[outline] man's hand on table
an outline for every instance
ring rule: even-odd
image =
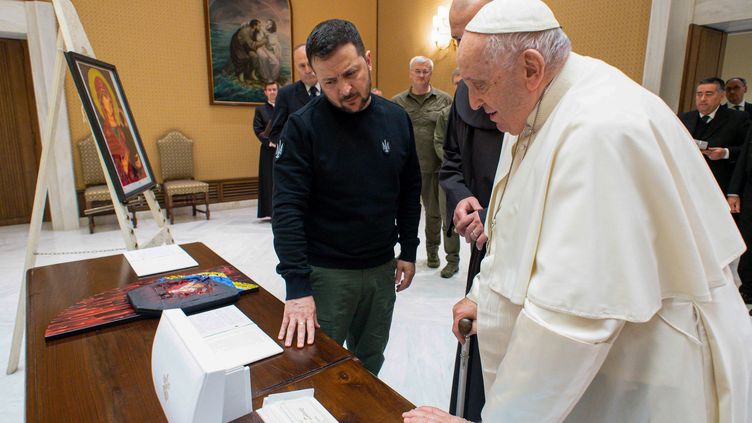
[[[405,423],[468,423],[468,421],[462,418],[454,416],[437,408],[428,406],[422,406],[402,414]]]
[[[285,303],[282,323],[278,337],[279,340],[284,339],[285,347],[291,347],[296,330],[297,332],[297,347],[302,348],[306,342],[309,345],[314,343],[315,329],[321,327],[317,321],[315,303],[312,296],[308,296],[296,299],[288,300]]]

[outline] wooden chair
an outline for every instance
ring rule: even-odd
[[[177,131],[173,131],[157,141],[160,159],[161,170],[165,195],[165,207],[171,224],[174,223],[174,209],[176,196],[180,202],[179,206],[191,204],[193,217],[198,212],[205,213],[207,221],[210,219],[209,200],[209,183],[194,180],[193,141]],[[203,200],[205,210],[197,209],[197,202]]]
[[[85,208],[84,213],[88,218],[90,234],[94,232],[95,224],[94,215],[107,213],[112,210],[105,207],[100,211],[93,211],[92,209],[112,204],[111,197],[106,182],[105,176],[101,166],[97,148],[92,135],[78,142],[78,146],[82,170],[83,181],[86,187],[84,192]],[[137,227],[137,220],[135,210],[131,209],[133,226]]]

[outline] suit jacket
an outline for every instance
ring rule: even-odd
[[[733,174],[728,186],[727,194],[740,196],[744,200],[750,200],[752,203],[752,156],[752,147],[749,145],[752,144],[752,129],[748,131],[747,137],[736,164],[734,170]],[[752,204],[747,205],[747,201],[742,201],[742,212],[746,212],[752,214]]]
[[[724,194],[727,192],[727,188],[746,136],[750,121],[745,113],[719,106],[714,118],[707,125],[705,133],[696,138],[708,142],[708,147],[720,147],[729,149],[729,158],[718,160],[706,160],[717,182]],[[682,122],[691,134],[693,134],[701,118],[697,109],[679,115]]]
[[[743,112],[747,113],[749,119],[752,119],[752,103],[746,102],[744,102],[744,107]],[[727,108],[729,107],[728,103],[725,104],[720,107]]]
[[[308,103],[310,99],[309,95],[303,82],[299,80],[294,83],[281,88],[278,93],[275,104],[271,130],[269,134],[269,141],[277,144],[282,133],[282,131],[290,115],[294,113]]]

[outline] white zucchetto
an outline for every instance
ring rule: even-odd
[[[494,0],[483,6],[466,27],[465,31],[484,34],[494,34],[524,32],[535,32],[557,28],[561,26],[548,6],[539,0]]]

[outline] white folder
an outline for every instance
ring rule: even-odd
[[[180,309],[164,310],[153,343],[151,364],[154,387],[166,417],[170,423],[196,423],[229,422],[252,411],[251,396],[250,371],[247,366],[228,367],[210,347],[204,338]]]

